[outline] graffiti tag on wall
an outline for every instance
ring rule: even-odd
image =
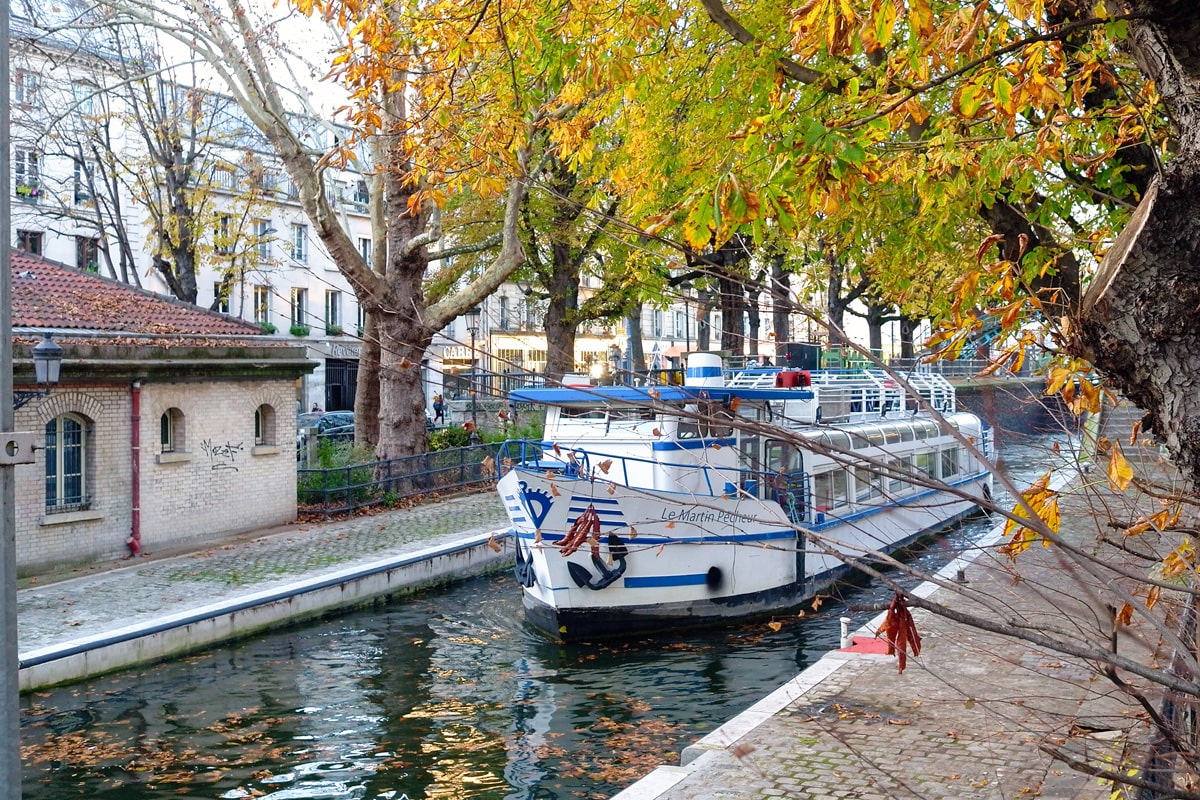
[[[210,459],[212,471],[225,470],[239,471],[236,462],[236,454],[244,450],[243,443],[234,444],[228,443],[218,444],[207,439],[202,441],[201,447]]]

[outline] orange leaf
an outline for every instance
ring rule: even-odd
[[[1133,481],[1133,469],[1123,455],[1120,444],[1113,440],[1108,465],[1107,476],[1111,487],[1120,491],[1125,491]]]

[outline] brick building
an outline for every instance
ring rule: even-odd
[[[25,573],[90,561],[292,521],[296,514],[296,386],[316,365],[304,358],[304,348],[262,336],[259,327],[33,256],[14,252],[12,280],[16,430],[35,432],[38,443],[35,464],[16,466],[17,568]],[[30,350],[48,332],[64,350],[60,381],[45,396],[36,396]]]

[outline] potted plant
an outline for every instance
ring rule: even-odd
[[[273,334],[277,332],[277,327],[273,324],[269,322],[260,323],[260,327],[265,334]]]
[[[290,333],[294,336],[301,337],[306,337],[310,334],[310,330],[309,326],[298,324],[293,324],[290,329]]]

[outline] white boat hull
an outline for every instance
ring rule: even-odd
[[[858,505],[840,517],[818,518],[817,524],[793,524],[778,503],[742,494],[712,496],[644,489],[550,470],[516,467],[502,477],[498,489],[511,519],[518,552],[517,576],[524,588],[524,604],[531,623],[562,640],[584,640],[766,617],[793,608],[809,599],[852,568],[853,558],[898,549],[975,511],[991,484],[987,472],[964,477],[954,486],[967,497],[945,491],[928,491],[897,499],[878,498],[873,505]],[[574,552],[564,555],[564,540],[591,508],[597,520],[587,541]]]

